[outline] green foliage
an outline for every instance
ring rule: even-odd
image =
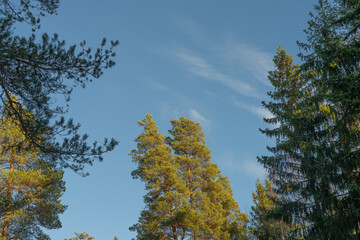
[[[70,119],[66,121],[63,115],[67,112],[68,104],[64,106],[57,106],[53,104],[58,96],[63,96],[66,102],[70,101],[71,93],[76,86],[85,87],[87,83],[101,76],[104,69],[111,68],[116,63],[112,60],[115,55],[113,48],[119,43],[111,41],[110,48],[105,48],[106,40],[104,39],[99,48],[94,51],[87,47],[85,41],[76,46],[66,47],[65,41],[59,39],[58,34],[51,37],[44,33],[38,40],[36,32],[29,37],[16,36],[13,32],[16,22],[26,22],[35,29],[39,27],[39,17],[48,14],[54,14],[59,4],[59,0],[24,0],[20,1],[2,0],[0,4],[0,50],[0,98],[3,104],[4,110],[13,112],[12,120],[17,121],[29,142],[41,150],[43,157],[58,161],[64,167],[68,167],[78,172],[82,171],[85,164],[91,164],[96,159],[102,160],[103,153],[112,150],[117,143],[114,139],[109,140],[105,139],[103,144],[99,146],[96,142],[90,147],[87,143],[87,135],[79,135],[79,126]],[[30,122],[23,118],[23,108],[17,108],[17,102],[12,102],[11,92],[19,97],[19,103],[23,105],[26,110],[36,115],[35,120]]]
[[[235,226],[243,230],[244,226],[247,221],[247,216],[239,211],[237,203],[233,198],[230,184],[227,178],[221,175],[217,165],[211,162],[210,150],[206,147],[204,139],[205,135],[202,131],[200,124],[188,119],[181,117],[177,120],[171,120],[173,128],[168,132],[173,136],[167,140],[176,155],[177,163],[180,165],[179,174],[186,184],[189,194],[189,199],[190,207],[186,221],[188,235],[192,235],[194,239],[203,239],[209,237],[213,239],[228,239],[231,237],[234,239],[241,239],[245,232],[241,232],[239,236],[230,236],[230,228]]]
[[[158,128],[151,115],[148,113],[143,121],[138,121],[139,125],[144,127],[144,132],[140,134],[136,140],[137,144],[137,149],[133,151],[129,154],[133,157],[133,161],[138,164],[138,168],[131,173],[134,178],[139,178],[146,183],[146,188],[148,192],[145,197],[146,209],[142,211],[139,219],[139,223],[130,228],[133,231],[138,231],[137,239],[176,239],[177,235],[177,228],[184,227],[184,213],[186,213],[186,202],[184,199],[187,194],[185,184],[177,174],[179,169],[179,165],[175,163],[175,159],[169,146],[165,144],[165,135],[158,132]]]
[[[169,131],[173,137],[166,140],[163,134],[158,133],[158,129],[150,114],[147,114],[145,119],[138,123],[144,127],[144,132],[135,140],[138,144],[137,149],[132,151],[133,161],[137,163],[139,167],[131,173],[135,178],[139,178],[146,183],[146,188],[148,192],[145,197],[146,209],[142,212],[138,223],[129,229],[138,232],[137,239],[238,239],[245,239],[247,216],[239,211],[237,202],[233,199],[231,186],[226,177],[221,175],[216,164],[211,163],[210,150],[206,147],[202,130],[199,124],[183,117],[171,121],[173,128]]]
[[[8,0],[2,0],[0,7],[0,14],[6,18],[9,18],[21,22],[26,22],[34,26],[39,26],[40,21],[40,17],[42,17],[46,14],[55,14],[57,9],[59,6],[59,0],[24,0],[20,1]]]
[[[276,214],[276,209],[277,205],[280,200],[275,191],[275,190],[268,179],[265,179],[265,185],[261,184],[259,178],[256,183],[256,192],[252,194],[253,196],[253,201],[255,205],[251,207],[251,214],[252,232],[258,240],[264,240],[289,239],[290,235],[291,225],[287,223],[280,217],[280,220]]]
[[[279,202],[277,211],[285,221],[291,221],[295,228],[293,232],[298,239],[307,234],[310,230],[309,226],[313,216],[319,214],[316,206],[321,200],[317,196],[327,194],[328,190],[320,177],[327,175],[323,167],[323,153],[315,153],[315,151],[320,149],[321,144],[314,139],[321,139],[328,143],[328,139],[324,132],[327,126],[323,123],[329,116],[327,105],[324,105],[324,101],[318,96],[316,85],[312,80],[317,72],[311,71],[304,72],[297,66],[293,66],[292,57],[286,55],[286,52],[280,48],[274,59],[276,70],[269,73],[269,79],[276,90],[268,94],[274,101],[262,104],[273,113],[274,118],[264,120],[276,126],[272,129],[260,130],[268,136],[276,138],[276,147],[268,147],[268,150],[273,153],[273,156],[262,156],[259,160],[268,169],[272,182],[274,182],[279,194],[283,201]],[[309,211],[312,207],[314,210]]]
[[[70,239],[63,239],[66,240],[89,240],[94,239],[96,238],[92,237],[87,233],[86,232],[80,233],[75,232],[74,234],[77,236]],[[114,240],[118,239],[116,238],[116,236]]]
[[[55,163],[45,161],[39,157],[39,149],[35,148],[26,138],[21,130],[18,123],[11,120],[12,114],[6,114],[0,120],[0,197],[0,235],[4,240],[11,239],[50,239],[42,230],[42,228],[52,229],[61,228],[61,223],[58,216],[65,211],[66,206],[62,205],[60,198],[65,190],[65,184],[63,180],[63,171],[57,169]],[[28,113],[24,118],[31,120],[34,117]],[[12,101],[16,101],[15,96]]]
[[[273,101],[264,104],[274,115],[274,119],[267,119],[266,122],[278,124],[275,128],[262,130],[267,136],[275,137],[277,142],[275,147],[268,148],[274,156],[262,156],[259,160],[268,169],[272,179],[284,200],[280,208],[285,218],[292,219],[299,228],[298,234],[308,239],[358,239],[360,235],[360,216],[359,212],[360,180],[359,170],[360,148],[360,130],[359,126],[360,112],[360,73],[359,69],[360,53],[359,13],[360,5],[359,1],[320,1],[316,6],[307,30],[307,43],[298,43],[304,51],[301,55],[303,62],[300,67],[287,77],[286,72],[291,72],[292,62],[286,61],[290,58],[280,51],[274,60],[277,69],[269,74],[269,78],[276,90],[269,94]]]

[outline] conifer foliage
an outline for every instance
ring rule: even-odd
[[[131,152],[134,162],[138,164],[138,168],[132,172],[133,178],[139,178],[146,183],[146,188],[148,192],[145,197],[146,209],[141,212],[139,223],[134,225],[131,229],[138,232],[138,239],[178,239],[178,229],[184,229],[185,227],[183,218],[187,208],[185,199],[186,191],[185,183],[177,174],[180,166],[175,162],[175,158],[169,146],[165,144],[165,135],[158,132],[158,128],[151,115],[147,114],[145,120],[137,122],[144,127],[144,132],[135,140],[138,144],[137,149]]]
[[[251,207],[251,222],[252,226],[251,228],[252,232],[258,240],[266,240],[285,239],[289,239],[290,228],[290,224],[288,224],[282,219],[276,219],[275,213],[277,205],[280,200],[276,193],[274,188],[269,180],[265,179],[264,185],[260,183],[260,179],[257,179],[256,186],[256,192],[253,192],[253,201],[255,205]]]
[[[85,87],[87,83],[100,77],[105,69],[111,68],[116,63],[112,60],[115,55],[113,49],[119,42],[111,41],[110,46],[106,47],[107,41],[104,39],[95,51],[87,46],[85,40],[77,46],[66,46],[65,41],[60,39],[57,34],[50,36],[44,32],[40,37],[36,29],[40,28],[40,19],[47,14],[55,14],[59,4],[59,0],[0,0],[0,102],[4,110],[13,112],[12,120],[17,121],[29,143],[40,149],[42,155],[57,161],[65,167],[81,172],[86,164],[91,164],[96,159],[102,160],[102,154],[112,150],[117,143],[114,139],[110,140],[105,139],[104,143],[100,145],[96,142],[89,146],[87,140],[88,136],[79,134],[80,125],[75,123],[70,119],[66,121],[64,115],[67,111],[71,93],[76,86]],[[36,115],[34,121],[30,122],[22,117],[22,108],[17,108],[17,103],[12,101],[11,94],[17,95],[20,102],[26,110]],[[15,24],[22,22],[35,31],[29,36],[19,36],[14,33]],[[61,105],[55,105],[59,96],[63,97],[67,104]],[[44,134],[48,138],[43,142]]]
[[[360,130],[359,126],[360,106],[360,31],[360,5],[359,1],[337,0],[333,1],[319,0],[306,30],[307,42],[298,44],[304,52],[300,56],[304,62],[286,78],[284,69],[293,69],[292,63],[288,61],[288,67],[283,67],[289,57],[285,53],[280,51],[274,59],[277,69],[269,74],[269,78],[275,88],[274,92],[270,93],[271,101],[263,104],[276,116],[271,119],[265,119],[269,123],[277,123],[274,129],[266,129],[262,131],[268,136],[277,138],[276,146],[268,148],[273,156],[262,156],[259,160],[268,170],[280,194],[285,200],[280,207],[284,215],[294,221],[302,230],[296,232],[307,239],[359,239],[360,233],[360,216],[359,212],[360,180],[359,170],[360,158]]]
[[[263,101],[263,105],[272,112],[274,118],[264,120],[276,127],[261,130],[261,132],[276,139],[276,146],[267,148],[274,156],[262,156],[259,160],[264,166],[268,170],[271,181],[274,182],[277,192],[285,201],[282,201],[280,213],[287,219],[292,219],[296,222],[302,222],[303,212],[305,211],[307,202],[300,197],[307,176],[306,169],[303,169],[303,164],[307,159],[301,151],[306,147],[304,137],[310,137],[312,128],[308,126],[313,124],[308,122],[306,117],[314,110],[307,105],[307,101],[308,92],[303,92],[305,81],[299,71],[299,66],[293,65],[292,57],[286,54],[286,51],[279,47],[277,54],[274,58],[275,70],[269,72],[269,79],[275,90],[268,93],[272,100],[267,103]],[[313,163],[307,163],[308,166]]]
[[[135,140],[138,144],[137,149],[130,154],[138,165],[137,169],[133,171],[133,176],[145,182],[147,193],[145,197],[146,208],[142,211],[138,223],[129,229],[137,232],[137,239],[220,239],[245,239],[247,216],[239,211],[238,206],[232,195],[230,184],[226,177],[222,176],[216,164],[211,163],[210,150],[205,146],[204,134],[200,125],[184,117],[171,121],[173,128],[169,131],[172,136],[165,139],[164,135],[159,133],[156,125],[151,115],[147,114],[145,119],[138,123],[144,127],[144,132]]]
[[[0,210],[0,238],[4,240],[13,239],[49,239],[47,235],[43,232],[43,228],[50,229],[61,228],[61,223],[58,216],[65,211],[66,206],[62,205],[60,198],[65,190],[65,184],[63,180],[63,171],[59,170],[54,162],[47,162],[39,157],[39,149],[34,148],[25,137],[18,124],[10,120],[12,112],[8,113],[0,119]],[[30,120],[34,117],[28,113],[24,117]],[[17,102],[14,96],[12,101]]]
[[[77,236],[70,239],[63,239],[66,240],[92,240],[96,238],[92,237],[87,233],[86,232],[80,233],[75,232],[74,234]]]

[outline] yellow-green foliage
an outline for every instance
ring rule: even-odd
[[[41,227],[50,229],[62,227],[58,215],[64,212],[66,207],[61,204],[60,198],[65,190],[62,171],[57,169],[55,163],[48,162],[40,158],[39,150],[34,146],[29,144],[17,122],[13,120],[10,121],[11,113],[6,113],[0,120],[0,205],[3,213],[0,217],[0,235],[5,239],[35,239],[40,236],[42,240],[48,237],[42,232]],[[24,117],[33,117],[29,115]]]
[[[85,232],[81,233],[74,232],[76,233],[73,233],[77,236],[70,239],[63,239],[66,240],[91,240],[96,238],[89,236],[89,234]],[[116,236],[115,239],[117,239]]]
[[[247,216],[240,212],[237,202],[233,199],[233,193],[228,179],[221,174],[216,164],[211,163],[210,149],[206,147],[201,125],[183,117],[171,121],[173,126],[170,132],[173,138],[165,138],[164,134],[158,132],[158,128],[151,115],[147,114],[145,120],[137,122],[145,129],[136,140],[137,148],[130,153],[138,167],[132,174],[135,178],[139,178],[146,183],[146,188],[148,192],[145,197],[146,208],[142,211],[138,223],[129,229],[137,232],[137,240],[193,239],[197,240],[202,239],[245,239],[246,231]]]
[[[257,179],[256,186],[256,192],[253,192],[253,201],[255,205],[252,208],[251,217],[252,215],[252,233],[260,240],[268,240],[285,239],[289,239],[289,233],[291,225],[284,222],[283,219],[276,219],[271,216],[272,212],[276,207],[276,203],[280,200],[269,180],[265,179],[265,184],[263,185],[261,184],[259,179]]]

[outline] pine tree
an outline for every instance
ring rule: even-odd
[[[141,212],[139,223],[130,228],[133,231],[137,231],[137,239],[172,239],[177,240],[179,235],[179,230],[183,228],[184,215],[186,207],[185,197],[187,193],[184,182],[177,175],[179,168],[169,146],[165,144],[165,139],[164,134],[159,133],[156,124],[153,120],[152,115],[148,114],[143,121],[138,121],[139,125],[144,127],[144,132],[135,140],[138,144],[137,149],[132,151],[130,155],[133,157],[133,161],[138,164],[138,168],[132,172],[133,178],[139,178],[146,183],[146,189],[148,192],[145,197],[146,209]]]
[[[77,236],[70,239],[63,239],[66,240],[91,240],[96,238],[92,237],[87,233],[86,232],[80,233],[75,232],[74,234]]]
[[[0,197],[0,235],[2,240],[15,239],[50,239],[42,230],[42,228],[51,229],[61,228],[61,223],[58,216],[65,211],[66,206],[62,205],[60,198],[65,190],[63,178],[63,171],[57,169],[55,163],[45,161],[39,157],[39,150],[33,147],[26,138],[17,123],[10,120],[12,113],[7,113],[0,119]],[[23,117],[31,121],[34,117],[28,113]],[[17,98],[12,97],[15,103]]]
[[[182,117],[178,120],[172,120],[173,127],[170,131],[173,138],[167,138],[166,142],[164,135],[159,133],[156,125],[151,115],[147,114],[145,119],[138,123],[144,127],[144,132],[135,140],[138,144],[136,149],[131,152],[133,159],[139,166],[131,173],[135,178],[139,178],[146,183],[147,193],[145,197],[146,208],[142,211],[138,223],[129,229],[137,232],[137,239],[183,239],[245,239],[246,231],[247,216],[239,211],[238,206],[232,195],[232,191],[228,179],[221,175],[216,165],[210,162],[210,150],[205,146],[204,135],[199,124]]]
[[[112,49],[119,43],[111,41],[111,47],[107,48],[105,38],[98,49],[94,52],[86,46],[85,40],[78,47],[74,45],[69,47],[65,47],[65,41],[59,39],[56,33],[52,38],[45,33],[37,40],[37,33],[36,29],[40,28],[40,19],[47,14],[54,14],[59,6],[59,0],[24,0],[20,1],[4,0],[0,2],[0,99],[3,104],[4,111],[13,111],[12,119],[18,123],[29,142],[40,150],[44,158],[56,160],[64,166],[79,172],[83,170],[85,164],[91,164],[96,159],[102,160],[103,153],[111,151],[117,143],[114,139],[109,140],[105,139],[102,145],[95,143],[89,146],[87,142],[88,135],[79,135],[79,125],[74,123],[72,119],[66,121],[63,115],[67,112],[68,104],[57,106],[53,104],[60,95],[66,102],[70,101],[71,93],[76,86],[84,87],[94,79],[101,77],[103,70],[114,66],[113,58],[115,54]],[[14,35],[14,27],[19,22],[27,23],[35,32],[29,37]],[[25,109],[37,116],[33,121],[29,121],[23,117]],[[12,102],[11,93],[17,95],[24,108],[17,108],[17,102]],[[43,140],[45,134],[47,139]]]
[[[186,184],[189,194],[188,202],[190,207],[187,211],[186,222],[186,230],[191,237],[195,240],[202,239],[241,239],[245,237],[244,226],[247,221],[247,216],[238,210],[238,206],[232,195],[232,190],[229,182],[226,177],[222,176],[216,164],[211,163],[210,150],[206,147],[204,137],[201,126],[197,123],[184,117],[180,117],[179,120],[171,120],[173,128],[169,131],[172,136],[168,141],[176,155],[176,162],[180,165],[179,173],[182,179]]]

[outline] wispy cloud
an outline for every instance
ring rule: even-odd
[[[269,72],[274,66],[272,61],[273,55],[258,48],[249,44],[237,42],[234,38],[230,37],[229,36],[228,40],[223,48],[220,48],[222,56],[230,63],[239,65],[244,68],[248,70],[257,80],[266,85],[269,86],[271,85],[267,77]]]
[[[211,124],[212,121],[206,118],[197,111],[195,109],[191,109],[189,112],[190,118],[195,121],[200,123],[204,128],[208,128]]]
[[[169,89],[166,86],[158,82],[154,81],[150,79],[148,79],[147,82],[150,88],[154,90],[161,91],[166,91]]]
[[[234,99],[234,104],[237,106],[247,110],[256,115],[262,118],[273,118],[274,116],[270,111],[264,108],[256,106],[250,104],[246,104],[242,102],[240,102]]]
[[[255,160],[243,160],[241,164],[241,168],[243,172],[254,178],[265,178],[266,174],[266,172],[264,168]]]
[[[164,119],[175,119],[182,115],[179,110],[179,109],[167,103],[163,103],[160,110],[161,117]]]
[[[254,179],[258,178],[263,179],[264,179],[267,174],[265,169],[259,164],[255,158],[243,157],[239,157],[235,158],[235,156],[231,153],[227,153],[223,155],[222,163],[221,164],[228,169],[232,171],[235,171],[248,176]]]
[[[260,98],[260,96],[257,92],[255,88],[250,85],[246,83],[233,78],[218,71],[204,60],[203,58],[196,56],[192,54],[187,50],[179,51],[174,53],[177,58],[181,60],[181,61],[185,66],[188,71],[193,73],[208,80],[215,81],[224,85],[242,94],[242,95]]]
[[[186,34],[187,34],[194,38],[199,39],[203,39],[204,34],[202,28],[195,22],[189,19],[183,18],[185,17],[175,17],[174,19],[176,24],[181,30],[183,32]]]

